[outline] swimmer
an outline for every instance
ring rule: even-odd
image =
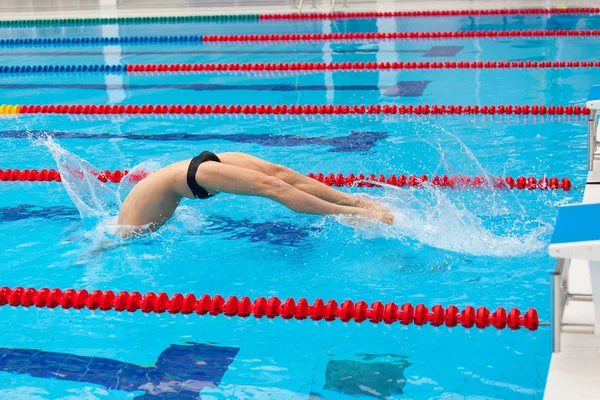
[[[172,217],[182,198],[196,199],[207,199],[221,192],[242,195],[263,197],[275,201],[296,212],[309,214],[366,216],[392,225],[393,217],[385,207],[376,203],[344,193],[286,167],[268,162],[248,154],[233,152],[216,154],[206,151],[191,159],[176,162],[154,172],[135,185],[123,203],[119,213],[117,234],[122,237],[129,237],[150,232],[156,230]]]

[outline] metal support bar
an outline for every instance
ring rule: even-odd
[[[594,333],[594,325],[590,324],[584,324],[564,323],[562,322],[564,310],[566,305],[569,301],[576,301],[591,302],[593,299],[591,294],[585,294],[569,293],[568,288],[569,260],[560,258],[556,262],[555,268],[552,274],[551,305],[552,352],[560,352],[561,346],[560,340],[561,338],[561,332],[576,333]]]
[[[567,333],[589,334],[593,334],[594,332],[594,326],[590,324],[563,324],[562,327],[561,331]],[[560,345],[560,340],[559,342],[559,347]],[[560,347],[559,350],[560,352]]]
[[[592,302],[593,298],[591,294],[577,294],[567,293],[568,299],[570,301],[588,302]]]
[[[335,9],[336,1],[337,0],[332,0],[330,10],[331,13],[333,13]]]
[[[302,13],[301,12],[303,5],[304,0],[300,0],[298,7],[298,13]]]
[[[560,338],[563,312],[567,301],[566,290],[565,288],[568,287],[568,272],[567,267],[568,261],[565,259],[559,258],[556,263],[555,268],[552,274],[551,303],[551,318],[552,340],[552,352],[560,352]]]
[[[594,109],[591,109],[588,119],[588,144],[587,163],[588,171],[593,171],[593,163],[596,152],[597,144],[596,132],[597,130],[598,111]]]

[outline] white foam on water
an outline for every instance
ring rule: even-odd
[[[517,196],[510,190],[495,189],[491,183],[491,175],[483,167],[469,148],[456,136],[433,121],[425,120],[415,120],[414,128],[416,136],[437,150],[440,156],[439,164],[432,174],[442,174],[455,175],[457,171],[468,170],[476,170],[480,176],[487,180],[487,188],[456,190],[436,187],[426,183],[420,189],[405,189],[383,184],[386,193],[380,197],[369,196],[371,201],[377,201],[388,205],[395,219],[392,226],[364,221],[349,220],[345,217],[337,219],[354,228],[362,235],[368,238],[379,236],[396,239],[408,245],[416,241],[432,247],[470,255],[481,256],[508,257],[526,254],[542,250],[547,244],[544,238],[551,232],[551,225],[540,220],[532,220],[526,213]],[[499,220],[493,231],[485,225],[482,217]],[[514,224],[507,224],[504,216],[513,220]],[[451,157],[448,147],[453,147]]]
[[[519,233],[512,231],[513,227],[507,227],[508,231],[497,234],[484,227],[483,222],[474,212],[464,207],[459,203],[451,201],[443,189],[427,186],[416,193],[407,192],[400,195],[386,194],[386,200],[391,204],[395,218],[393,226],[394,234],[413,239],[430,246],[456,252],[474,255],[504,257],[520,255],[541,250],[546,245],[542,237],[552,230],[549,224],[538,223],[526,233]]]
[[[547,245],[543,238],[551,232],[552,226],[539,221],[530,222],[527,233],[521,233],[522,229],[517,229],[513,226],[500,233],[494,232],[484,226],[482,219],[469,210],[452,201],[445,192],[449,189],[431,187],[427,185],[420,189],[403,189],[390,186],[382,197],[369,196],[371,200],[387,205],[394,216],[394,224],[388,225],[363,218],[336,217],[339,222],[353,228],[362,236],[368,238],[383,237],[399,241],[404,245],[410,245],[416,241],[431,247],[469,255],[503,257],[517,256],[542,250]]]

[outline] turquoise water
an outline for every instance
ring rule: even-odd
[[[41,115],[1,118],[0,169],[57,168],[49,149],[36,139],[50,134],[72,164],[80,157],[100,169],[126,169],[151,160],[158,165],[194,156],[203,150],[247,152],[304,172],[411,174],[449,173],[570,177],[576,187],[570,193],[541,191],[344,189],[373,196],[395,207],[397,227],[353,229],[332,218],[298,215],[265,200],[222,195],[206,201],[185,201],[169,224],[154,235],[106,250],[105,222],[81,215],[61,183],[1,183],[0,188],[0,236],[3,245],[2,286],[20,286],[204,293],[255,297],[268,296],[405,302],[465,306],[536,308],[542,321],[549,321],[549,273],[554,263],[545,252],[558,205],[581,200],[585,173],[585,119],[531,116],[325,117],[194,116],[94,117]],[[274,398],[365,398],[458,399],[463,397],[526,399],[542,397],[550,355],[549,328],[531,332],[362,324],[161,315],[156,314],[0,308],[0,397],[5,398]],[[332,103],[583,105],[590,86],[599,80],[598,70],[558,70],[355,72],[295,74],[168,74],[152,75],[50,74],[0,78],[1,101],[8,104],[141,103],[249,104]],[[528,60],[599,60],[599,39],[453,40],[295,44],[26,47],[0,53],[0,65],[122,63]],[[255,33],[494,29],[598,29],[599,17],[459,17],[336,21],[137,25],[53,28],[1,28],[0,38],[156,35]],[[117,213],[116,186],[88,188],[75,184],[74,193],[105,216]]]

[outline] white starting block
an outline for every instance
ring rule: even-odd
[[[585,106],[591,111],[588,118],[588,144],[587,163],[588,171],[592,171],[594,166],[594,161],[600,154],[598,150],[597,132],[598,118],[598,110],[600,110],[600,85],[594,85],[591,89]]]
[[[560,352],[561,333],[586,333],[600,336],[600,152],[598,148],[598,110],[600,110],[600,85],[595,85],[591,89],[586,106],[590,111],[588,122],[588,145],[587,162],[589,171],[584,199],[584,203],[560,207],[549,249],[550,255],[558,259],[553,275],[552,284],[552,329],[553,351]]]
[[[549,248],[550,255],[557,258],[578,259],[592,260],[600,262],[600,203],[593,204],[578,204],[561,207],[558,214]]]
[[[561,333],[565,332],[574,333],[589,333],[600,332],[600,328],[594,327],[600,320],[600,295],[592,296],[592,293],[600,293],[600,204],[581,204],[566,206],[559,209],[554,231],[549,249],[550,255],[558,259],[553,275],[552,288],[552,339],[554,352],[560,352],[560,345]],[[570,282],[576,280],[574,276],[578,277],[577,281],[591,281],[591,289],[584,290],[571,288]]]
[[[594,109],[596,110],[600,109],[600,85],[593,85],[587,99],[586,107],[590,109],[590,110]]]

